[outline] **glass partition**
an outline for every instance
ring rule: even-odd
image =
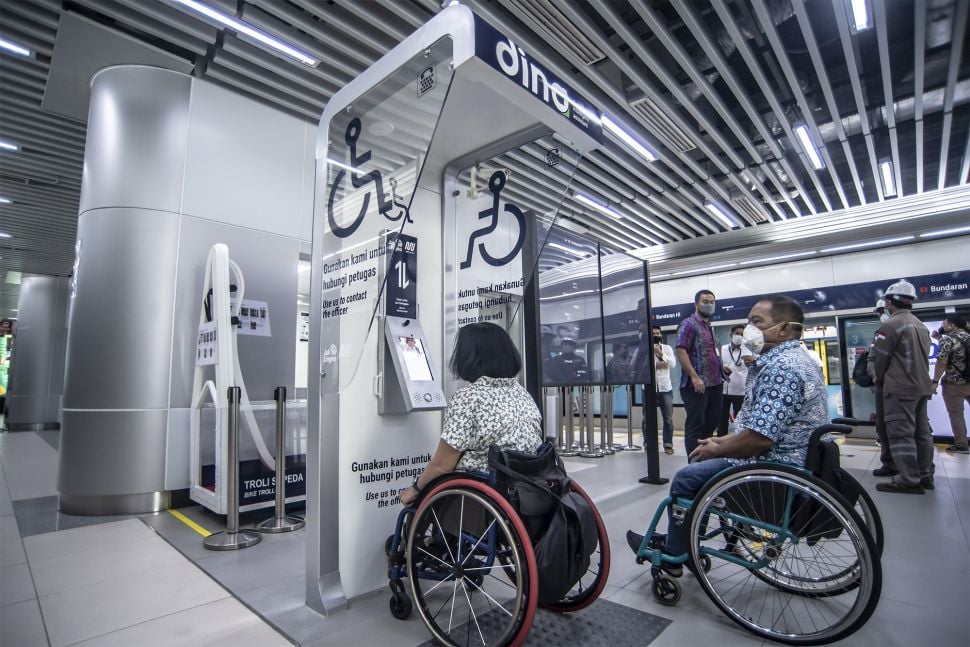
[[[408,226],[422,215],[414,212],[412,201],[451,81],[452,41],[446,37],[407,63],[330,121],[325,204],[327,233],[322,263],[323,326],[340,326],[340,347],[321,348],[323,365],[339,361],[340,389],[354,381],[368,336],[374,334],[375,321],[384,288],[382,268],[390,256],[385,233],[389,230],[406,235]]]
[[[843,337],[845,341],[846,359],[846,373],[851,376],[857,361],[863,353],[868,350],[880,323],[877,318],[869,317],[863,319],[848,319],[841,321],[843,328]],[[846,413],[851,416],[865,421],[875,422],[875,402],[874,389],[870,387],[861,387],[850,379],[848,384],[843,386],[849,395],[849,407]]]
[[[523,252],[528,222],[539,223],[538,245],[561,257],[578,258],[563,250],[569,244],[562,238],[549,239],[549,224],[557,219],[562,202],[570,187],[581,156],[552,134],[522,143],[463,170],[458,175],[456,189],[450,197],[455,216],[453,229],[446,236],[445,265],[453,270],[454,283],[448,286],[446,317],[446,352],[450,353],[454,337],[460,327],[473,322],[491,322],[502,327],[509,333],[520,352],[525,353],[525,335],[533,333],[524,329],[522,303],[524,288],[530,277],[544,266],[542,261],[535,267],[523,267]],[[568,338],[577,343],[576,355],[585,361],[592,349],[580,344],[580,334],[576,322],[582,318],[570,307],[572,320],[563,317],[544,338],[543,350],[548,358],[559,354],[561,339]],[[460,385],[449,375],[445,375],[446,394],[452,394]],[[587,242],[584,256],[595,260],[595,246]]]
[[[609,385],[651,384],[650,365],[645,361],[652,357],[652,341],[646,316],[647,290],[643,261],[627,255],[603,248],[601,255],[601,272],[604,334],[606,346],[605,383]]]

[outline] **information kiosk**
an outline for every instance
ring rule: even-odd
[[[446,367],[459,326],[489,320],[508,330],[526,358],[539,353],[523,300],[536,299],[537,254],[522,255],[527,236],[543,236],[535,223],[556,221],[585,154],[602,144],[601,113],[530,56],[527,50],[477,17],[466,6],[448,6],[333,97],[321,117],[316,148],[311,304],[310,362],[308,385],[307,605],[324,614],[343,608],[349,600],[387,585],[383,544],[398,513],[398,495],[423,468],[438,442],[446,400],[460,385]]]

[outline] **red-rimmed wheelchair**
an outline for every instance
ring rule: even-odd
[[[539,603],[539,579],[533,547],[537,538],[531,537],[524,521],[499,485],[495,473],[458,472],[440,477],[424,487],[418,499],[399,514],[393,535],[387,539],[388,577],[392,593],[389,610],[398,620],[410,617],[415,606],[434,638],[443,645],[487,646],[520,645],[528,634]],[[588,569],[561,599],[540,606],[556,612],[579,611],[595,601],[606,585],[610,563],[610,549],[605,525],[587,493],[571,479],[567,487],[585,500],[595,516],[597,544],[591,555]]]

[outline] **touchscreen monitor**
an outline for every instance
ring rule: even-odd
[[[432,381],[433,379],[430,367],[428,363],[427,356],[421,338],[400,336],[398,338],[399,348],[408,377],[412,381]]]

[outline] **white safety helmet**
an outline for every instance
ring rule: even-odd
[[[909,282],[904,279],[901,279],[888,287],[884,294],[884,298],[897,297],[903,299],[916,300],[917,298],[915,287]]]
[[[885,308],[885,301],[882,299],[880,299],[876,302],[874,310],[878,312],[884,310]]]

